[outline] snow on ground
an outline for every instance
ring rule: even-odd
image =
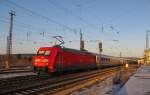
[[[129,80],[124,86],[117,94],[118,95],[150,95],[150,66],[142,66],[142,67],[138,69],[137,73],[129,79]]]
[[[36,73],[30,72],[25,72],[21,73],[10,73],[4,74],[0,74],[0,79],[12,78],[12,77],[25,76],[32,75],[36,75]]]
[[[114,76],[107,78],[106,80],[100,81],[99,82],[95,84],[90,87],[84,88],[79,91],[74,92],[70,95],[115,95],[116,91],[118,91],[118,90],[120,87],[120,85],[115,85],[113,84],[113,80]]]
[[[130,68],[125,68],[119,72],[115,75],[113,75],[102,81],[99,81],[91,86],[87,87],[84,88],[74,92],[69,95],[117,95],[117,94],[120,90],[125,82],[127,81],[129,77],[133,75],[137,69],[137,67],[133,66],[128,67]],[[133,94],[131,95],[135,95],[137,94]],[[131,90],[133,89],[131,88],[130,88]],[[130,84],[132,84],[131,82]],[[137,85],[136,87],[138,87]],[[150,95],[149,93],[148,95]],[[150,88],[150,85],[149,86]]]

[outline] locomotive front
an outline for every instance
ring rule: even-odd
[[[44,47],[46,48],[42,47],[44,48],[40,48],[37,53],[37,54],[34,58],[33,67],[34,65],[34,71],[39,71],[37,72],[42,71],[47,72],[48,70],[49,60],[51,53],[51,52],[50,48],[46,47],[48,48]]]

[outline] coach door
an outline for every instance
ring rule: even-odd
[[[100,66],[100,56],[98,55],[96,55],[96,68],[99,68]]]

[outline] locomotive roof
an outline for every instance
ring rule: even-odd
[[[68,51],[78,53],[87,53],[95,55],[100,55],[98,53],[94,53],[86,51],[81,51],[76,49],[66,48],[61,48],[65,51]],[[117,58],[117,59],[121,57],[117,57],[108,55],[101,54],[102,57],[107,58]]]
[[[55,47],[59,47],[63,49],[64,51],[68,51],[78,53],[87,53],[95,55],[100,55],[98,53],[94,53],[86,51],[83,51],[75,49],[70,48],[62,47],[58,45],[54,46]],[[121,57],[117,57],[108,55],[101,54],[102,57],[109,58],[119,58]]]
[[[94,54],[92,53],[87,51],[83,51],[75,49],[67,48],[61,48],[65,51],[68,51],[78,53],[85,53]]]
[[[107,58],[121,58],[119,57],[107,55],[102,54],[101,56]]]
[[[87,55],[87,53],[95,55],[100,55],[98,53],[94,53],[86,51],[83,51],[75,49],[70,48],[62,47],[58,45],[56,45],[52,47],[57,47],[61,48],[65,51],[67,51],[77,53],[86,53]],[[117,59],[121,57],[117,57],[108,55],[101,54],[102,57],[107,58],[117,58]],[[50,47],[40,47],[43,48],[52,48]]]

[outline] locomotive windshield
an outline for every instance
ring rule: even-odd
[[[51,51],[50,53],[50,50],[42,50],[38,51],[38,54],[36,55],[43,55],[47,56],[50,55]]]

